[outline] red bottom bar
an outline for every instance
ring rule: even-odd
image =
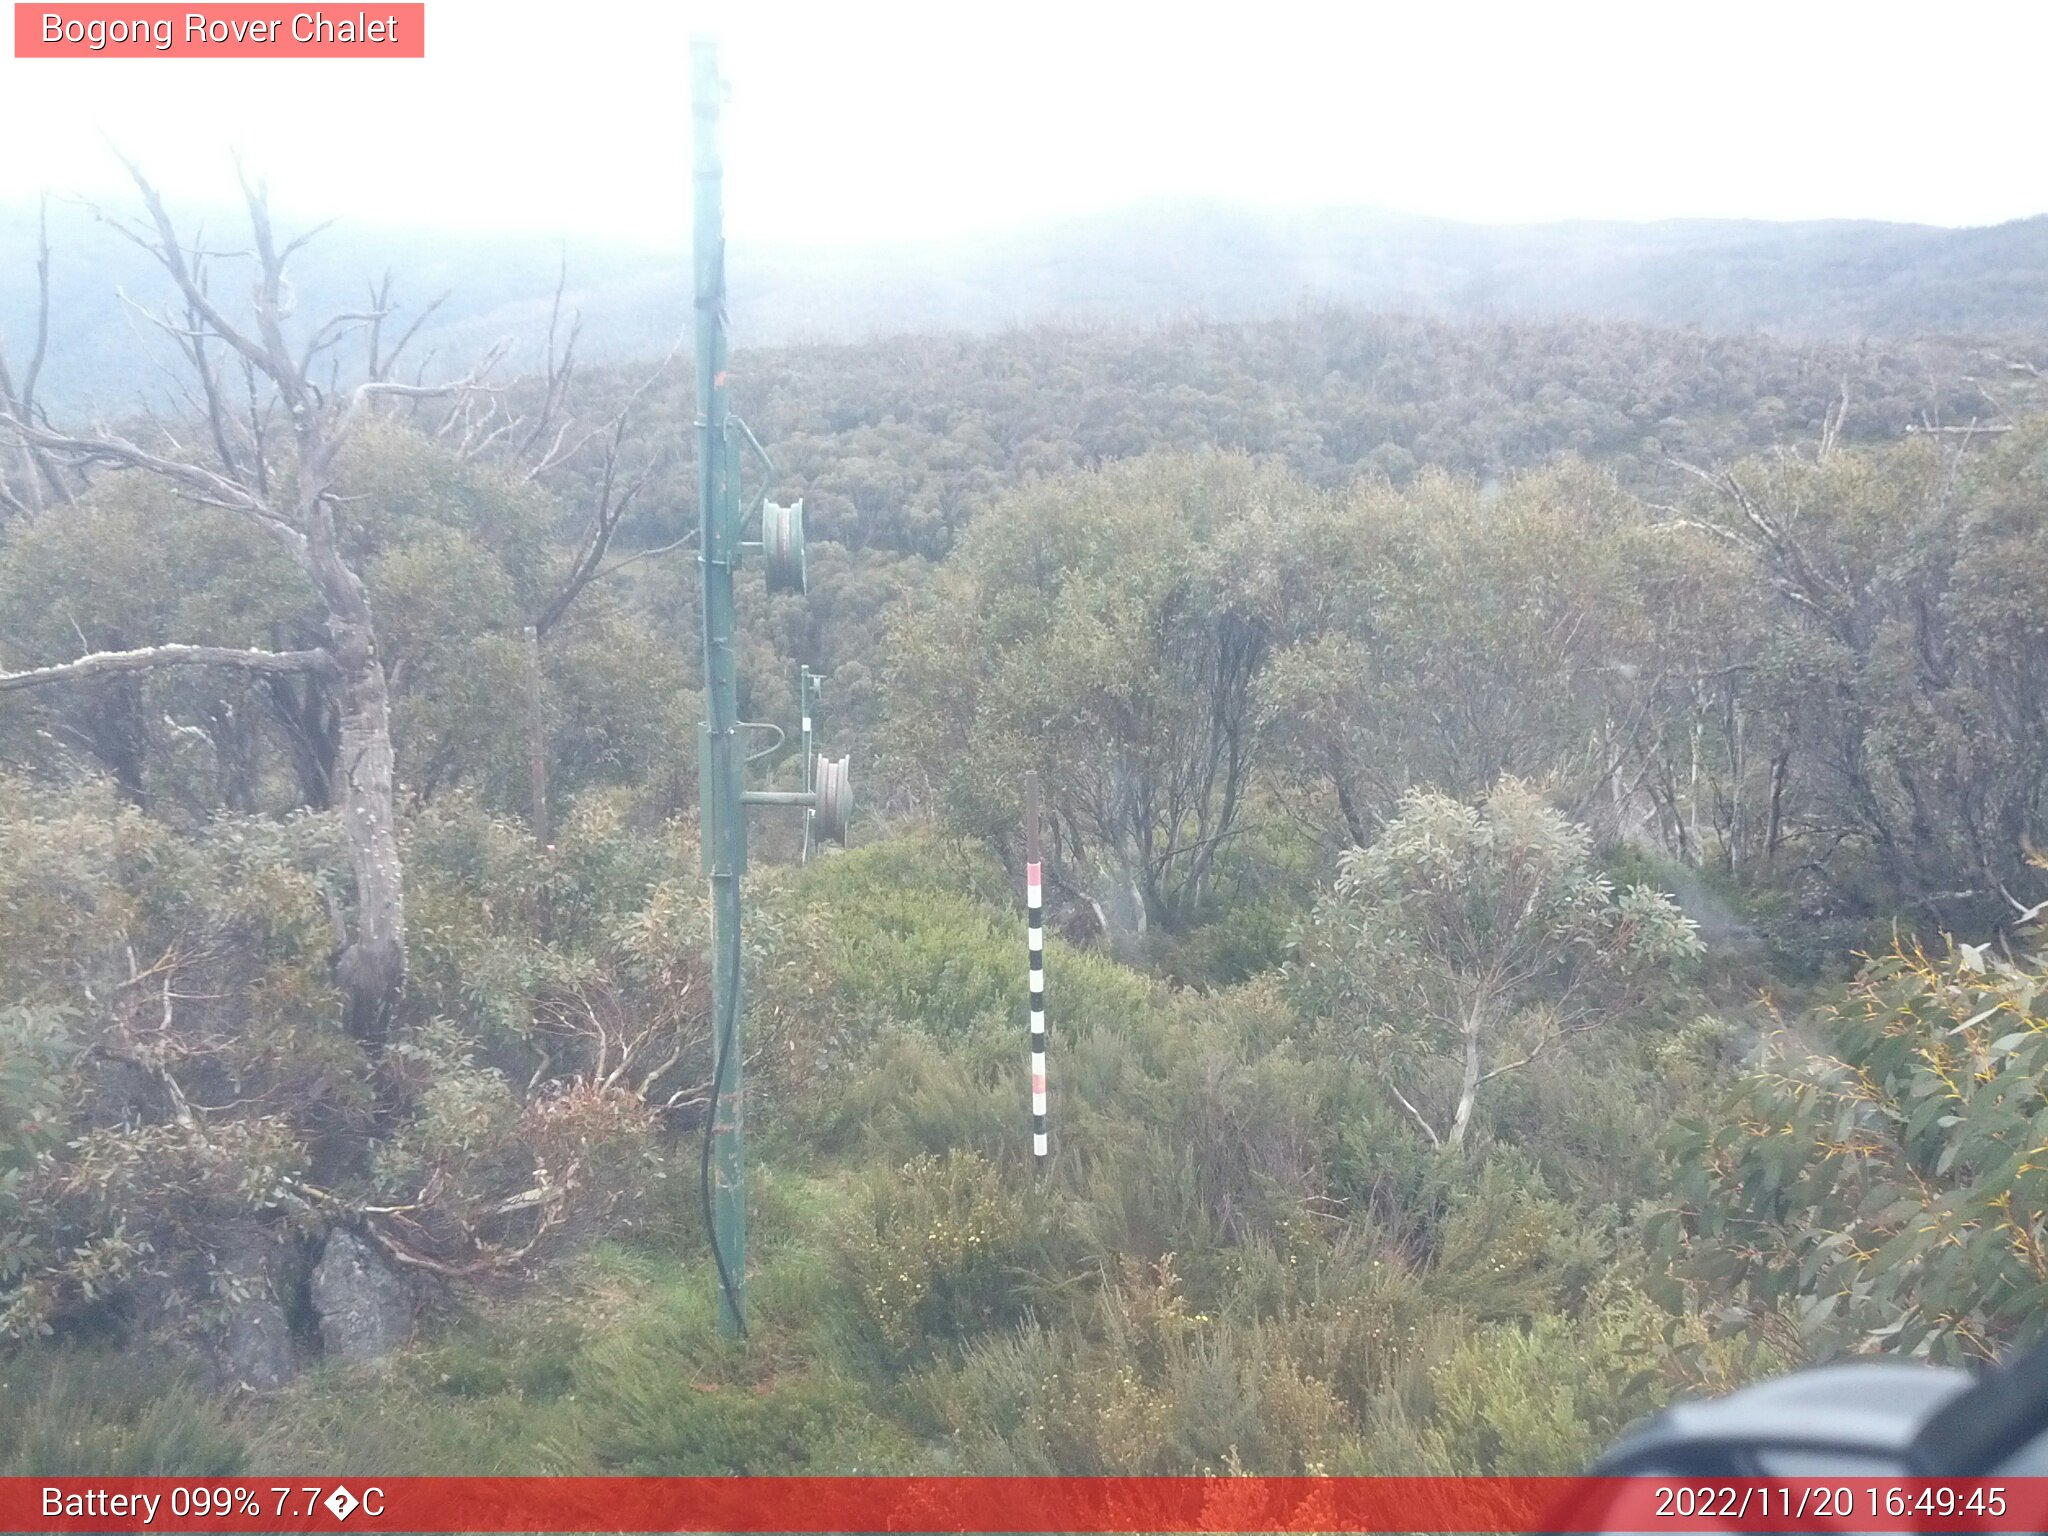
[[[0,1528],[7,1531],[152,1532],[957,1532],[961,1533],[1264,1532],[2013,1532],[2048,1530],[2048,1478],[1928,1481],[1907,1479],[1447,1478],[420,1478],[254,1476],[210,1482],[176,1478],[0,1478]]]

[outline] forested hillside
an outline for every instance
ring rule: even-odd
[[[787,823],[760,824],[749,882],[750,1338],[719,1340],[697,1178],[711,1072],[706,898],[697,853],[698,643],[690,380],[672,363],[572,364],[564,315],[539,373],[498,389],[449,360],[430,390],[384,316],[287,315],[284,244],[259,238],[253,307],[168,259],[152,288],[189,332],[180,405],[108,423],[45,394],[17,341],[0,403],[0,1472],[1564,1472],[1669,1399],[1849,1351],[1982,1359],[2048,1316],[2039,1142],[2048,797],[2048,448],[2043,334],[1806,342],[1587,318],[1451,320],[1316,305],[1253,321],[1026,329],[739,352],[734,396],[812,521],[809,594],[773,594],[743,569],[742,715],[787,723],[800,662],[828,672],[821,728],[857,765],[853,847],[802,860]],[[1029,1157],[1019,862],[1022,783],[1045,785],[1054,1158]]]
[[[1033,326],[1162,326],[1197,316],[1218,323],[1285,318],[1305,305],[1473,321],[1599,319],[1813,340],[2037,334],[2048,307],[2048,219],[1962,229],[1868,222],[1673,221],[1647,224],[1476,225],[1363,209],[1275,210],[1221,203],[1158,202],[1058,223],[917,242],[849,243],[827,228],[800,246],[735,238],[731,262],[735,332],[760,344],[839,342],[938,332],[986,334]],[[362,226],[346,221],[323,236],[324,259],[300,276],[308,312],[329,313],[356,305],[365,278],[395,269],[415,305],[446,295],[423,340],[442,355],[467,355],[509,337],[519,366],[537,366],[553,287],[565,275],[570,302],[585,316],[585,354],[595,361],[641,357],[685,333],[689,322],[688,265],[682,254],[583,237]],[[106,298],[115,288],[147,289],[149,263],[88,206],[57,199],[46,209],[55,251],[50,399],[121,412],[165,382],[134,367],[152,334]],[[34,253],[41,210],[0,205],[0,334],[25,337],[35,309]],[[209,227],[233,227],[238,209],[209,215]]]

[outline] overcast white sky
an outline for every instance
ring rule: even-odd
[[[1194,195],[1261,203],[1359,204],[1488,221],[1591,217],[1870,217],[1952,224],[1987,223],[2048,210],[2040,134],[2048,4],[1856,3],[1629,3],[1156,3],[1152,0],[670,4],[608,0],[429,0],[425,61],[0,60],[0,201],[39,190],[105,191],[112,172],[102,133],[130,148],[181,199],[227,193],[229,145],[267,172],[282,204],[363,224],[423,223],[678,242],[687,218],[687,42],[700,25],[720,31],[730,84],[729,225],[734,235],[824,243],[990,229],[1149,199]]]

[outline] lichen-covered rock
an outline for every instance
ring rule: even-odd
[[[414,1300],[406,1282],[395,1274],[375,1248],[346,1228],[332,1230],[311,1279],[311,1297],[323,1350],[329,1358],[351,1361],[382,1360],[405,1342],[411,1332]]]
[[[220,1319],[216,1372],[229,1383],[258,1391],[282,1386],[291,1376],[295,1363],[289,1320],[284,1298],[291,1258],[285,1242],[254,1223],[230,1227],[218,1246],[213,1273],[213,1289]]]

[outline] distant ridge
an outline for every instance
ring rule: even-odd
[[[854,340],[900,332],[985,331],[1032,323],[1125,324],[1203,316],[1221,321],[1263,318],[1317,303],[1452,316],[1592,317],[1839,340],[1865,336],[1982,335],[2048,330],[2048,216],[1966,230],[1856,221],[1781,223],[1711,220],[1487,226],[1361,209],[1269,210],[1202,202],[1157,203],[999,234],[835,247],[734,246],[731,259],[735,329],[742,345]],[[342,223],[300,259],[301,312],[310,315],[359,302],[364,281],[390,267],[414,304],[453,290],[427,340],[452,362],[508,335],[530,344],[544,329],[563,243],[538,236],[496,237]],[[52,207],[56,276],[51,397],[121,411],[152,384],[133,364],[144,336],[114,294],[155,295],[159,286],[139,256],[76,207]],[[584,313],[586,354],[594,360],[664,353],[687,325],[687,265],[681,254],[569,241],[569,304]],[[22,343],[33,297],[32,209],[0,206],[0,331]],[[207,218],[215,239],[235,225],[229,214]]]

